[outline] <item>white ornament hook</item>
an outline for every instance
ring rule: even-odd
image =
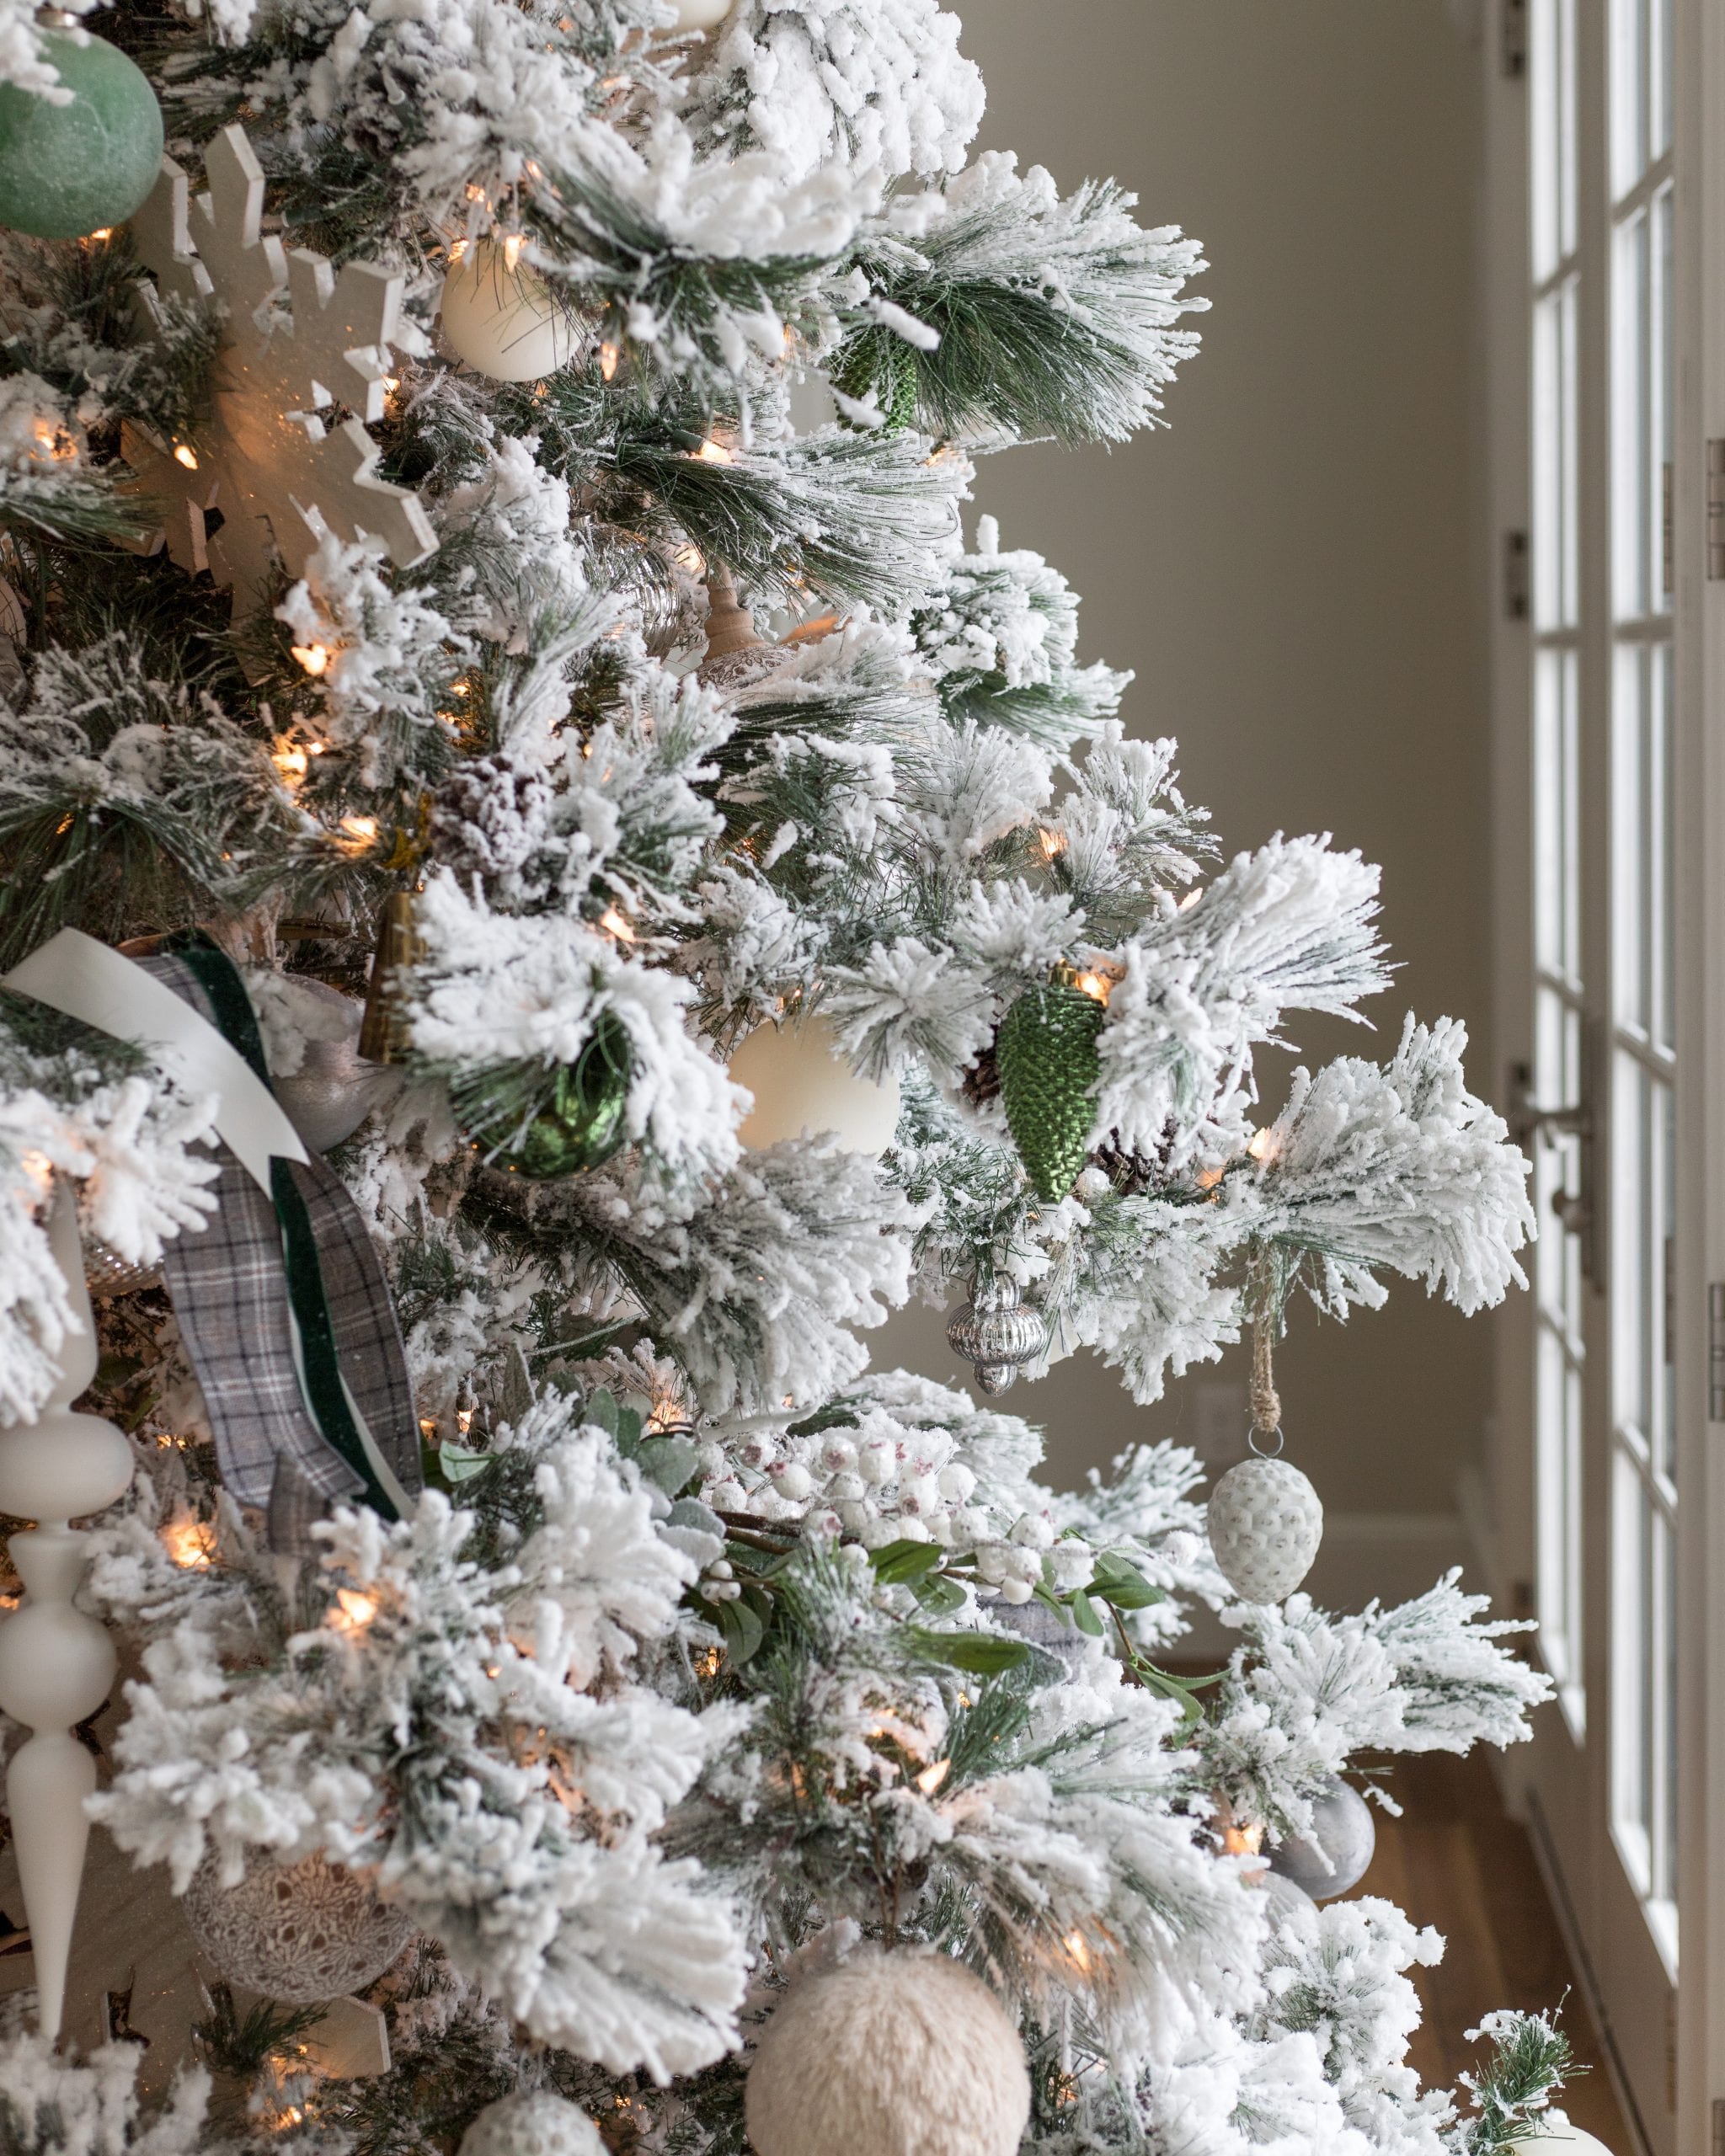
[[[94,1760],[73,1731],[104,1704],[117,1668],[116,1652],[106,1629],[72,1605],[85,1566],[85,1536],[68,1522],[102,1510],[123,1494],[134,1470],[130,1445],[115,1425],[70,1407],[95,1374],[97,1357],[93,1321],[85,1286],[73,1187],[62,1178],[52,1197],[49,1232],[54,1257],[64,1277],[75,1326],[61,1342],[60,1377],[35,1422],[0,1433],[0,1511],[34,1520],[36,1526],[12,1537],[8,1548],[26,1591],[21,1607],[0,1623],[0,1709],[34,1732],[13,1756],[7,1775],[7,1798],[35,1964],[41,2033],[52,2041],[60,2034],[69,1954],[89,1830],[83,1805],[95,1786]]]

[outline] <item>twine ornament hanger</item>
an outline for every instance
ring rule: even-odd
[[[1264,1459],[1279,1457],[1285,1439],[1281,1427],[1281,1405],[1274,1379],[1273,1358],[1274,1321],[1262,1307],[1252,1322],[1252,1361],[1249,1391],[1251,1424],[1248,1442],[1253,1452]]]
[[[1266,1253],[1254,1272],[1249,1457],[1231,1468],[1215,1484],[1206,1513],[1211,1550],[1225,1578],[1243,1600],[1262,1605],[1281,1602],[1300,1584],[1314,1560],[1322,1538],[1322,1508],[1316,1490],[1303,1472],[1279,1457],[1284,1444],[1280,1401],[1274,1380],[1272,1344],[1279,1307],[1271,1260]]]

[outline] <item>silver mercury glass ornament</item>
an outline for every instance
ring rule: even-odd
[[[1017,1283],[998,1274],[985,1283],[973,1281],[971,1297],[948,1321],[947,1337],[954,1352],[974,1365],[976,1382],[985,1394],[1002,1393],[1015,1383],[1022,1366],[1040,1358],[1049,1345],[1046,1321],[1038,1310],[1022,1305]]]

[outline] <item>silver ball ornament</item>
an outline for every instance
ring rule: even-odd
[[[375,1063],[358,1052],[363,1007],[328,985],[310,977],[295,976],[295,989],[328,1006],[345,1027],[339,1038],[306,1037],[300,1066],[296,1072],[272,1078],[272,1090],[300,1136],[312,1152],[326,1153],[353,1134],[375,1110],[385,1105],[400,1089],[405,1080],[402,1068]]]
[[[1013,2023],[988,1986],[959,1961],[935,1954],[866,1952],[793,1985],[765,2026],[745,2090],[747,2132],[757,2156],[1016,2156],[1030,2112],[1030,2082],[1022,2043]]]
[[[487,2106],[474,2117],[459,2144],[459,2156],[606,2156],[606,2144],[592,2121],[574,2104],[550,2091],[513,2094]]]
[[[1299,1587],[1311,1566],[1322,1537],[1322,1505],[1306,1476],[1285,1460],[1253,1456],[1231,1467],[1217,1482],[1208,1505],[1207,1523],[1211,1550],[1225,1577],[1243,1600],[1261,1604],[1279,1603]]]
[[[1370,1805],[1352,1785],[1333,1776],[1313,1804],[1311,1826],[1306,1833],[1286,1837],[1268,1851],[1271,1874],[1293,1884],[1317,1902],[1349,1892],[1366,1873],[1375,1853],[1375,1827]]]
[[[366,1878],[317,1853],[286,1865],[260,1851],[237,1886],[223,1886],[214,1860],[206,1860],[194,1875],[184,1897],[184,1915],[199,1945],[224,1977],[249,1990],[290,2004],[322,2002],[356,1992],[388,1969],[415,1935],[413,1919],[381,1902]]]
[[[1291,1929],[1309,1936],[1317,1920],[1317,1903],[1306,1889],[1287,1876],[1271,1868],[1262,1875],[1262,1887],[1268,1904],[1272,1924],[1282,1929]]]
[[[1074,1670],[1087,1659],[1087,1640],[1073,1622],[1044,1602],[1033,1598],[1017,1605],[1001,1599],[989,1604],[990,1614],[996,1623]]]

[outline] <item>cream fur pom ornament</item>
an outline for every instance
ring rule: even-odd
[[[745,2097],[746,2128],[757,2156],[1016,2156],[1029,2115],[1030,2084],[1023,2046],[1012,2022],[986,1984],[951,1958],[926,1952],[864,1953],[793,1985],[766,2026],[749,2073]]]

